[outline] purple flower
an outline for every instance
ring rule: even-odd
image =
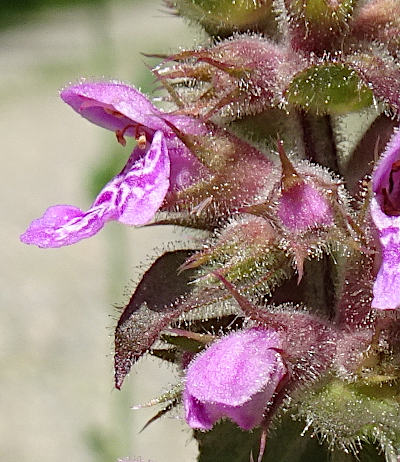
[[[151,140],[156,131],[161,131],[165,138],[171,164],[170,189],[183,188],[205,173],[200,163],[177,137],[167,122],[171,123],[184,134],[201,135],[207,132],[203,123],[196,119],[187,116],[166,114],[162,112],[151,103],[144,95],[134,88],[128,85],[116,82],[95,82],[75,85],[67,88],[61,92],[61,98],[83,117],[100,126],[115,132],[118,140],[124,145],[124,136],[134,136],[140,143],[142,139]]]
[[[33,221],[25,233],[20,236],[22,242],[43,247],[57,247],[73,244],[98,232],[107,221],[114,220],[130,225],[144,225],[150,221],[162,204],[168,191],[184,188],[201,176],[204,172],[199,162],[176,136],[165,120],[173,124],[185,133],[201,134],[204,127],[201,123],[185,116],[176,116],[163,114],[143,95],[134,88],[123,84],[111,82],[86,83],[69,87],[61,93],[61,98],[85,118],[105,128],[115,131],[119,142],[125,146],[125,136],[134,136],[138,142],[123,170],[105,186],[87,212],[71,205],[58,205],[48,208],[42,217]]]
[[[378,309],[395,309],[400,307],[400,130],[393,135],[373,175],[373,185],[374,197],[371,203],[371,216],[377,228],[381,249],[381,258],[380,267],[374,285],[372,307]]]
[[[76,207],[68,205],[58,205],[48,208],[42,217],[33,221],[25,233],[20,236],[23,243],[34,244],[40,247],[57,247],[74,244],[82,239],[87,238],[97,233],[107,221],[116,220],[129,225],[143,225],[151,219],[162,203],[169,186],[170,161],[162,132],[158,131],[154,136],[151,146],[143,157],[139,157],[140,148],[135,148],[127,164],[121,172],[103,188],[89,210],[85,212]]]
[[[187,369],[184,392],[183,396],[187,422],[192,428],[208,430],[222,417],[227,417],[234,421],[244,430],[248,430],[260,424],[265,410],[282,379],[286,374],[286,368],[278,351],[282,346],[282,341],[276,331],[257,328],[242,330],[231,334],[213,343],[208,349],[196,356]]]

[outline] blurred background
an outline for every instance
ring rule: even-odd
[[[59,99],[58,92],[62,87],[83,77],[120,80],[133,83],[144,91],[152,91],[155,83],[139,52],[167,53],[202,40],[199,31],[193,31],[180,19],[168,14],[161,0],[2,0],[0,10],[0,124],[2,163],[2,224],[0,228],[1,260],[0,363],[0,460],[10,462],[51,462],[65,460],[80,462],[113,461],[131,455],[156,462],[195,461],[196,447],[185,425],[177,418],[165,418],[154,423],[141,434],[140,429],[156,410],[132,411],[130,406],[150,400],[176,380],[176,372],[161,366],[156,360],[143,360],[127,380],[121,393],[113,388],[113,364],[112,349],[113,331],[118,313],[115,306],[124,306],[143,267],[165,247],[165,240],[182,241],[188,237],[173,229],[137,229],[110,222],[96,237],[65,248],[43,250],[19,243],[19,236],[33,219],[41,215],[50,204],[72,204],[86,209],[105,182],[121,169],[130,152],[118,145],[113,134],[91,124],[77,115]]]

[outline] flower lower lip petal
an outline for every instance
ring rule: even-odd
[[[162,132],[156,132],[150,147],[143,157],[136,160],[137,156],[136,147],[124,169],[102,189],[89,210],[85,212],[73,206],[67,206],[58,205],[49,208],[42,217],[33,221],[27,230],[21,237],[22,242],[43,247],[59,247],[73,244],[83,239],[90,237],[99,232],[106,222],[116,220],[129,225],[142,225],[151,220],[163,201],[169,186],[170,162],[166,145]],[[132,157],[135,161],[131,161]]]

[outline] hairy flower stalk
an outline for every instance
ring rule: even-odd
[[[207,237],[188,248],[165,251],[147,268],[120,317],[115,330],[115,386],[120,389],[133,366],[146,353],[177,366],[181,380],[149,404],[163,406],[149,423],[175,408],[199,442],[199,462],[223,460],[247,461],[258,451],[258,461],[400,460],[400,163],[400,95],[399,6],[396,0],[281,0],[248,2],[243,0],[169,0],[165,3],[177,13],[199,23],[214,39],[205,45],[162,57],[152,72],[163,89],[162,97],[171,109],[164,112],[134,88],[117,82],[86,82],[63,89],[61,98],[86,119],[115,133],[116,140],[124,146],[129,135],[138,141],[123,170],[105,186],[87,212],[66,204],[51,207],[28,227],[20,240],[41,247],[61,247],[94,235],[110,220],[136,226],[172,224],[202,229]],[[357,130],[350,124],[357,119]]]

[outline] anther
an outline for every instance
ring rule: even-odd
[[[126,126],[121,130],[116,130],[115,132],[118,143],[125,147],[126,145],[126,141],[124,137],[125,134],[128,129],[133,128],[137,129],[137,126],[132,124],[130,124]]]
[[[138,144],[139,149],[144,150],[145,150],[147,141],[146,136],[146,134],[142,126],[141,125],[137,125],[135,128],[135,138]]]
[[[138,144],[138,148],[142,150],[145,150],[147,141],[146,136],[143,132],[137,139],[136,137],[136,140]]]
[[[104,111],[108,114],[118,118],[124,118],[125,116],[121,113],[120,112],[113,109],[111,109],[104,107]]]

